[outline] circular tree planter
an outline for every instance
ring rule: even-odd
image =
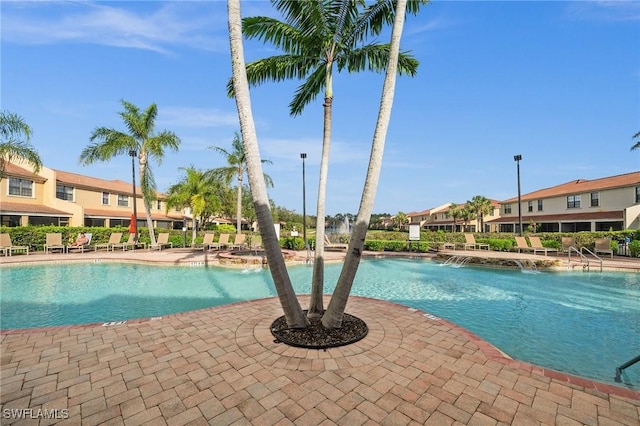
[[[271,332],[275,338],[275,342],[281,342],[291,346],[312,349],[325,349],[335,347],[343,346],[354,343],[364,338],[368,332],[368,327],[364,321],[352,315],[344,313],[343,319],[341,327],[334,329],[328,329],[323,326],[321,322],[321,318],[316,318],[310,319],[310,325],[302,329],[292,329],[288,327],[284,315],[278,318],[271,324]]]

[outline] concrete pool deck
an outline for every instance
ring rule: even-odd
[[[421,311],[384,301],[352,296],[346,311],[367,321],[370,331],[366,338],[352,345],[323,351],[295,348],[273,342],[269,324],[282,313],[277,297],[167,316],[107,325],[99,324],[1,332],[0,394],[1,424],[143,424],[194,425],[205,424],[306,425],[335,424],[354,425],[469,424],[474,425],[583,424],[640,425],[640,392],[568,375],[511,359],[496,348],[461,327]],[[210,253],[164,250],[160,252],[135,251],[131,252],[14,256],[2,259],[0,265],[18,262],[122,260],[194,265],[214,263]],[[640,267],[637,262],[618,265],[622,269]],[[342,253],[327,253],[333,259],[340,260]],[[309,297],[300,295],[304,307]]]

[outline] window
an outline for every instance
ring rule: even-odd
[[[14,195],[28,197],[33,197],[33,181],[24,179],[14,178],[9,178],[9,195]]]
[[[635,190],[635,202],[640,202],[640,187],[636,187]]]
[[[129,198],[127,195],[119,194],[118,195],[118,202],[117,200],[118,206],[128,207],[129,205]]]
[[[161,200],[157,200],[156,204],[156,208],[159,210],[162,210],[162,204]]]
[[[110,194],[107,192],[102,192],[102,204],[105,205],[109,205],[109,200]]]
[[[510,214],[512,212],[512,208],[511,204],[505,204],[504,209],[504,213],[506,214]]]
[[[61,184],[57,184],[56,187],[56,198],[63,200],[72,201],[73,201],[74,197],[74,188],[69,186],[66,186]]]
[[[537,203],[537,210],[539,211],[543,211],[543,200],[538,200]]]
[[[591,203],[590,204],[591,207],[598,207],[599,205],[599,194],[598,192],[594,192],[590,194]]]
[[[573,195],[567,197],[567,208],[580,208],[581,206],[581,200],[579,195]]]
[[[528,205],[527,206],[528,212],[533,212],[533,201],[528,201]]]

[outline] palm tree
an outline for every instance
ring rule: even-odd
[[[409,220],[407,216],[404,212],[400,211],[392,218],[392,223],[398,227],[398,229],[402,229],[403,224],[408,224]]]
[[[232,151],[229,152],[223,148],[215,146],[210,148],[224,155],[226,159],[227,166],[214,169],[210,171],[215,177],[220,179],[229,185],[233,179],[237,179],[237,188],[236,229],[238,234],[241,233],[242,209],[242,187],[243,179],[247,166],[243,143],[241,136],[236,131],[232,144]],[[268,175],[264,174],[264,179],[267,187],[273,187],[273,181]],[[261,160],[261,164],[272,164],[270,160]]]
[[[220,200],[216,194],[218,184],[211,175],[205,173],[191,166],[187,168],[179,168],[187,174],[178,182],[170,187],[167,192],[166,206],[167,212],[171,207],[183,208],[187,207],[191,210],[192,218],[192,236],[191,247],[195,244],[197,225],[197,220],[200,219],[202,224],[205,211],[211,211],[219,208]],[[212,203],[218,204],[212,206]]]
[[[33,169],[35,174],[42,168],[42,162],[34,147],[29,143],[32,133],[31,129],[26,123],[23,118],[16,114],[8,111],[0,111],[0,180],[3,177],[6,163],[19,159],[25,160]]]
[[[452,232],[456,232],[457,228],[457,220],[462,218],[464,206],[459,205],[455,203],[452,203],[449,207],[447,212],[449,216],[451,216],[453,220],[453,227]]]
[[[287,325],[291,328],[306,328],[310,323],[302,310],[294,291],[279,244],[274,225],[260,157],[255,125],[252,113],[244,56],[241,25],[240,0],[227,0],[229,33],[233,80],[233,86],[239,118],[247,168],[247,172],[257,219],[260,229],[270,272],[282,307]]]
[[[354,281],[364,247],[365,238],[375,199],[381,168],[386,135],[389,125],[394,95],[399,55],[399,46],[404,23],[407,0],[397,0],[396,11],[391,37],[391,44],[379,112],[373,139],[368,170],[363,190],[358,214],[342,269],[335,288],[326,311],[322,317],[322,325],[327,328],[337,328],[341,326],[344,313],[352,285]]]
[[[145,111],[140,111],[138,107],[131,103],[121,99],[124,110],[119,113],[129,133],[125,133],[111,128],[101,127],[94,129],[90,137],[92,143],[83,150],[80,156],[80,163],[86,165],[101,161],[108,161],[119,155],[138,156],[140,181],[151,243],[156,243],[151,216],[151,203],[156,197],[156,185],[149,163],[149,158],[154,159],[160,164],[167,148],[177,152],[180,142],[179,137],[174,133],[165,130],[158,134],[154,134],[154,128],[157,115],[157,106],[153,102]],[[132,202],[136,203],[135,197]]]
[[[475,214],[476,218],[479,228],[477,232],[484,232],[484,215],[489,215],[493,210],[493,206],[490,200],[483,196],[478,195],[473,197],[471,201],[467,201],[468,206]]]
[[[319,316],[323,313],[322,298],[324,279],[324,265],[325,205],[331,135],[331,121],[333,94],[333,71],[336,66],[338,71],[359,72],[365,70],[383,72],[387,64],[389,44],[365,43],[367,37],[379,35],[386,23],[391,23],[393,16],[393,1],[379,0],[367,8],[364,0],[325,0],[313,1],[271,0],[272,4],[284,17],[284,22],[270,17],[250,17],[243,20],[243,33],[249,39],[259,39],[282,50],[284,54],[257,60],[247,65],[247,74],[250,85],[258,85],[268,81],[281,81],[287,79],[306,79],[298,88],[289,106],[291,115],[297,115],[324,90],[324,114],[323,143],[317,203],[316,246],[314,262],[312,295],[309,316]],[[419,62],[406,53],[400,53],[398,71],[414,76]],[[412,0],[409,10],[415,14],[426,0]],[[233,96],[233,88],[229,85],[229,94]]]
[[[640,148],[640,132],[637,132],[637,133],[633,135],[632,139],[639,139],[635,143],[631,148],[631,150],[635,150],[639,148]]]

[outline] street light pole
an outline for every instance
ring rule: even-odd
[[[308,248],[306,229],[306,200],[305,177],[305,160],[308,154],[304,153],[300,153],[300,157],[302,160],[302,179],[303,209],[303,237],[305,245],[305,248],[308,252],[309,246]]]
[[[519,163],[523,156],[519,155],[515,155],[514,158],[517,164],[517,174],[518,196],[518,207],[519,229],[519,235],[522,236],[523,234],[522,220],[521,205],[521,197],[520,174],[520,170]]]
[[[133,221],[135,221],[135,227],[134,242],[137,243],[138,241],[137,218],[137,198],[136,194],[135,173],[135,158],[137,154],[136,150],[130,150],[129,153],[132,159],[132,167],[133,199]]]

